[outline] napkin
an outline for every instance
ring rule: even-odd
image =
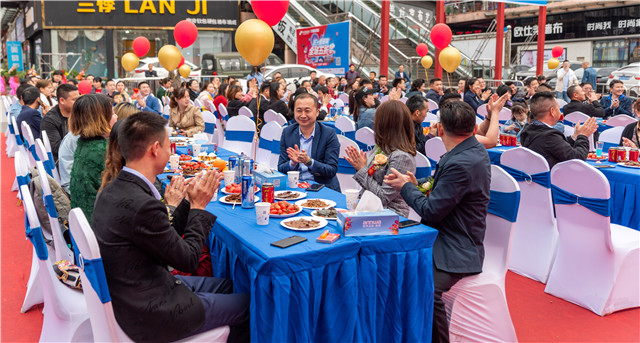
[[[355,210],[357,211],[370,212],[379,212],[383,211],[383,207],[381,199],[373,193],[369,191],[364,191],[364,192]]]
[[[256,168],[255,172],[261,172],[272,173],[273,169],[267,164],[263,163],[256,163]]]
[[[195,143],[200,144],[207,144],[208,142],[208,137],[206,133],[196,133],[198,134],[194,134],[193,139],[194,137]]]

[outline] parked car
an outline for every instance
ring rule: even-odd
[[[529,77],[536,76],[536,66],[533,66],[526,71],[520,72],[516,74],[517,79],[523,81]],[[549,69],[547,63],[544,63],[543,68],[543,74],[548,80],[555,76],[558,69],[562,67],[562,63],[556,68],[552,70]],[[570,62],[570,68],[575,71],[582,68],[582,62]]]
[[[606,84],[606,89],[609,89],[609,86],[612,80],[617,79],[623,82],[625,88],[628,93],[627,94],[633,97],[638,97],[640,94],[640,62],[636,62],[623,67],[616,70],[610,73],[608,80]]]
[[[250,64],[237,52],[225,52],[223,53],[207,53],[202,55],[202,76],[209,77],[214,75],[231,76],[238,78],[244,78],[255,68]],[[281,65],[283,62],[276,54],[270,54],[266,62],[267,66]]]
[[[165,68],[160,65],[158,57],[149,57],[140,60],[137,68],[135,68],[133,78],[138,78],[142,79],[146,77],[144,72],[148,70],[148,66],[149,64],[153,65],[153,70],[157,72],[158,77],[163,78],[168,77],[168,72]],[[201,68],[188,61],[184,61],[191,69],[190,77],[200,77],[201,73]]]
[[[526,71],[530,69],[532,67],[528,65],[526,65],[520,64],[522,65],[518,65],[512,66],[512,67],[516,73],[518,73]]]
[[[265,69],[264,76],[265,80],[272,78],[275,73],[280,72],[282,76],[286,81],[288,85],[293,85],[287,88],[297,88],[302,81],[310,79],[309,75],[311,71],[316,71],[318,77],[322,76],[331,77],[335,77],[335,75],[330,73],[323,72],[319,70],[306,65],[296,64],[285,64],[277,66],[267,66]]]
[[[604,67],[602,68],[595,68],[597,71],[597,87],[596,92],[603,93],[607,92],[608,91],[607,82],[611,73],[619,68],[613,67]]]

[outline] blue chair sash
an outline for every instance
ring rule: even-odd
[[[45,207],[50,217],[55,218],[59,217],[58,216],[53,197],[50,193],[49,195],[47,195],[43,196],[43,201],[45,205]]]
[[[162,114],[163,118],[167,120],[171,119],[170,118],[170,116],[168,115]]]
[[[28,185],[31,180],[29,175],[28,174],[24,176],[16,176],[17,181],[19,186]]]
[[[431,168],[435,168],[435,167],[437,164],[438,163],[434,160],[425,155],[430,163],[431,167]]]
[[[214,124],[216,123],[211,123],[205,122],[205,127],[204,132],[209,134],[213,134],[215,130],[216,125]]]
[[[259,144],[258,148],[262,149],[267,150],[274,154],[280,154],[280,142],[278,141],[271,141],[260,137]]]
[[[356,141],[357,144],[359,148],[360,149],[365,152],[367,152],[373,149],[375,145],[368,145],[359,141]]]
[[[227,130],[225,134],[225,138],[226,140],[235,141],[248,142],[252,142],[254,137],[254,132],[252,131],[237,131]]]
[[[37,257],[41,260],[48,260],[48,252],[42,233],[40,226],[32,227],[30,225],[27,217],[25,214],[25,231],[26,237],[30,240],[34,247],[36,252]]]
[[[36,149],[35,144],[30,146],[29,145],[29,150],[34,158],[35,161],[40,161],[40,160],[36,151]]]
[[[488,209],[488,213],[498,216],[511,222],[516,222],[519,207],[520,195],[520,191],[512,192],[508,193],[490,190],[490,201]]]
[[[500,166],[518,182],[534,182],[546,188],[551,188],[550,172],[544,172],[530,175],[514,168],[509,167],[504,165]]]
[[[416,170],[415,176],[417,179],[426,178],[431,176],[431,168],[429,167],[417,167]]]
[[[46,161],[49,165],[49,166],[53,171],[55,168],[55,162],[53,157],[52,152],[47,152],[47,154],[48,160]],[[52,176],[53,178],[53,175]]]
[[[356,141],[355,136],[355,131],[352,131],[344,132],[340,129],[337,127],[335,127],[335,130],[337,133],[338,134],[345,136],[350,139]]]
[[[23,141],[20,135],[19,134],[15,134],[15,137],[17,145],[24,145]]]
[[[355,175],[356,171],[354,167],[345,159],[343,158],[339,158],[338,165],[337,173],[345,174],[350,175]]]
[[[553,197],[554,204],[565,204],[569,205],[574,204],[578,204],[592,211],[593,212],[606,217],[610,217],[611,215],[610,203],[609,199],[590,198],[586,197],[580,197],[556,186],[552,184],[551,188]]]
[[[12,124],[10,124],[8,125],[10,133],[10,134],[15,135],[15,132]]]
[[[95,291],[103,304],[111,301],[111,300],[105,273],[103,263],[101,258],[90,260],[82,258],[80,260],[85,274],[91,286]]]
[[[485,117],[479,114],[476,114],[476,116],[482,120],[486,119],[485,118]]]

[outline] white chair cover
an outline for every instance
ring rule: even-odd
[[[422,122],[430,122],[432,121],[439,122],[439,116],[436,114],[429,112],[428,111],[426,118],[425,116],[425,120]]]
[[[245,116],[249,118],[254,118],[254,116],[250,109],[248,107],[244,106],[239,109],[238,114],[241,115]]]
[[[342,100],[344,105],[344,106],[348,106],[349,102],[349,95],[346,93],[341,93],[338,97],[338,99]]]
[[[416,166],[416,171],[415,175],[417,179],[423,178],[431,176],[431,171],[432,167],[430,162],[426,156],[419,152],[416,152],[415,160]]]
[[[88,308],[93,336],[94,342],[133,342],[121,328],[115,319],[114,313],[108,289],[103,290],[99,290],[100,294],[96,291],[91,282],[96,282],[105,277],[103,268],[98,269],[95,264],[91,267],[96,275],[96,279],[92,280],[88,278],[85,272],[86,264],[81,264],[81,275],[83,282],[84,297]],[[80,252],[83,261],[88,260],[96,261],[101,260],[101,255],[97,239],[83,213],[78,207],[70,211],[69,218],[70,229]],[[230,330],[228,326],[223,326],[213,330],[201,333],[177,342],[218,342],[222,343],[227,341]]]
[[[167,126],[169,126],[170,112],[171,109],[169,105],[165,105],[163,109],[163,116],[167,121]]]
[[[198,109],[202,108],[202,106],[201,102],[197,99],[196,98],[193,102],[193,105],[198,108],[200,108]]]
[[[579,123],[584,125],[584,122],[590,118],[590,117],[582,112],[577,111],[564,115],[565,127],[570,126],[566,124],[568,123],[567,122],[574,124],[571,126],[574,126]],[[590,151],[595,151],[594,141],[593,139],[593,135],[592,135],[588,137],[590,146]],[[567,132],[565,128],[565,137]],[[563,106],[562,104],[561,107]]]
[[[558,195],[554,195],[556,215],[559,234],[558,251],[550,273],[545,292],[586,308],[601,316],[620,310],[640,306],[640,231],[610,223],[610,217],[599,214],[588,208],[588,198],[601,199],[602,204],[608,205],[611,191],[607,178],[599,171],[583,161],[571,160],[555,165],[551,172],[551,181],[554,186],[579,197],[580,204],[558,204]]]
[[[339,99],[332,99],[330,102],[330,104],[334,107],[339,108],[343,108],[345,104],[344,103],[343,101],[338,98]]]
[[[278,113],[273,110],[269,109],[264,114],[265,123],[268,123],[274,121],[278,123],[279,125],[284,126],[287,124],[287,121],[283,114]]]
[[[50,141],[46,132],[44,129],[41,133],[41,138],[45,148],[48,159],[50,162],[50,166],[53,174],[53,178],[59,183],[60,183],[60,179],[59,172],[56,166],[56,162],[53,158],[53,156]]]
[[[228,120],[226,127],[224,146],[225,149],[230,150],[236,153],[243,153],[254,158],[253,145],[254,138],[256,131],[256,123],[251,119],[244,116],[236,116]]]
[[[389,100],[389,99],[388,95],[384,95],[380,100],[380,103],[383,103]]]
[[[37,155],[34,144],[35,142],[33,134],[31,128],[27,123],[28,122],[24,121],[21,123],[22,127],[22,135],[23,143],[29,154],[28,153],[30,164],[30,168],[35,167],[35,162],[37,159]]]
[[[486,118],[487,114],[488,114],[487,105],[488,104],[481,104],[477,109],[476,113],[482,117],[482,119]]]
[[[623,130],[624,130],[624,126],[618,126],[605,130],[600,133],[599,140],[605,142],[605,146],[604,151],[608,151],[606,145],[618,146],[620,142]]]
[[[256,161],[267,165],[271,168],[277,169],[280,152],[280,142],[283,128],[277,122],[273,121],[264,125],[260,133],[260,139],[258,145],[258,150],[256,158]]]
[[[556,99],[558,104],[561,109],[566,105],[567,105],[567,102],[565,100],[561,99]]]
[[[512,112],[510,109],[506,108],[502,108],[500,112],[499,113],[499,120],[502,124],[503,123],[511,119],[512,119]]]
[[[606,124],[610,126],[616,127],[621,126],[623,127],[629,125],[629,124],[637,122],[637,119],[631,117],[623,114],[624,115],[617,115],[612,117],[608,119]]]
[[[406,104],[406,101],[409,99],[405,97],[402,97],[398,100],[400,101],[404,104]]]
[[[568,125],[564,125],[564,136],[566,137],[570,137],[575,131],[576,130],[572,127]]]
[[[220,116],[222,119],[223,124],[225,124],[225,127],[229,119],[229,116],[225,105],[223,104],[219,104],[218,107],[218,112]]]
[[[213,143],[220,144],[216,140],[216,132],[222,129],[216,126],[216,118],[214,114],[209,111],[202,111],[202,116],[205,124],[205,128],[204,133],[207,135],[209,143]]]
[[[505,283],[510,245],[510,238],[514,226],[513,222],[498,215],[493,214],[491,205],[486,220],[486,232],[484,241],[485,255],[483,264],[482,273],[464,278],[455,284],[448,292],[444,293],[442,297],[450,317],[450,340],[454,342],[518,342],[507,304],[505,292]],[[498,166],[492,165],[491,191],[513,194],[517,194],[519,190],[518,184],[513,178]],[[505,207],[499,200],[493,199],[499,209]],[[517,199],[514,200],[516,212],[518,206]]]
[[[428,107],[428,111],[432,113],[439,109],[439,104],[434,101],[430,99],[427,99]]]
[[[346,151],[346,147],[351,146],[357,148],[359,147],[356,142],[342,135],[337,135],[340,143],[340,149],[338,167],[337,176],[340,186],[342,192],[344,192],[348,189],[356,189],[360,191],[361,187],[358,182],[354,180],[355,171],[351,165],[346,161],[345,156],[347,156]]]
[[[373,151],[373,148],[376,144],[374,131],[370,128],[364,127],[357,130],[355,134],[356,142],[359,146],[361,150],[370,153]]]
[[[430,159],[430,161],[432,168],[432,175],[435,171],[435,168],[441,157],[443,155],[446,153],[446,149],[440,137],[435,137],[426,141],[425,146],[425,153],[426,157]]]
[[[8,100],[3,96],[3,101],[5,104],[7,124],[7,128],[5,134],[6,150],[5,150],[8,157],[14,157],[15,153],[18,149],[16,142],[15,131],[18,128],[14,128],[13,123],[9,114],[8,110],[10,105],[8,105]]]
[[[524,176],[524,180],[515,176],[521,191],[520,208],[512,239],[512,248],[508,267],[512,271],[543,283],[547,282],[548,276],[557,248],[558,235],[551,194],[551,189],[532,181],[531,177]],[[546,159],[537,153],[523,147],[519,147],[505,151],[501,156],[500,164],[509,172],[511,168],[529,175],[536,175],[536,181],[544,179],[548,180],[549,167]]]
[[[343,135],[350,139],[354,141],[356,140],[355,134],[356,130],[356,125],[354,121],[349,118],[345,116],[339,116],[335,122],[335,128],[339,135]]]

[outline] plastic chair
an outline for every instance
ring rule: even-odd
[[[349,118],[345,116],[339,116],[335,122],[335,128],[338,134],[345,136],[351,140],[355,141],[356,139],[355,135],[356,129],[356,125],[354,121]]]
[[[356,143],[359,145],[360,149],[366,152],[371,153],[373,149],[376,144],[374,131],[371,128],[365,127],[358,129],[355,133]]]
[[[41,139],[43,143],[46,150],[46,154],[48,159],[50,162],[50,167],[53,174],[53,178],[59,183],[60,183],[60,179],[59,172],[56,166],[56,162],[53,158],[53,156],[50,141],[46,132],[44,129],[41,133]]]
[[[554,198],[559,237],[557,254],[550,273],[545,292],[588,309],[601,316],[621,310],[640,306],[640,232],[632,229],[611,223],[607,212],[611,189],[607,178],[599,171],[582,160],[570,160],[558,164],[551,170],[551,181],[553,185],[564,191],[577,196],[580,204],[559,204],[561,197],[554,193]],[[594,202],[602,207],[590,206],[590,202]]]
[[[384,95],[383,97],[379,99],[381,104],[382,103],[383,103],[389,100],[389,99],[388,95]]]
[[[265,123],[268,123],[274,121],[278,123],[279,125],[284,126],[288,123],[286,119],[283,115],[278,113],[271,109],[270,109],[266,111],[265,110],[264,117]]]
[[[201,112],[205,126],[204,133],[207,135],[209,144],[210,143],[216,143],[220,144],[215,140],[215,133],[217,130],[216,121],[216,117],[209,111],[203,111]]]
[[[253,119],[254,117],[253,113],[251,111],[248,107],[244,106],[240,108],[238,112],[239,115],[242,115]]]
[[[16,135],[14,126],[10,116],[8,112],[6,113],[7,125],[7,129],[5,134],[6,150],[5,150],[8,157],[14,157],[17,150],[18,152],[18,147],[16,143]]]
[[[570,125],[574,126],[579,123],[583,124],[587,120],[590,118],[590,117],[582,112],[577,111],[564,115],[565,127]],[[594,142],[593,135],[588,137],[590,146],[590,151],[595,151],[595,147]],[[567,132],[565,128],[565,136]],[[560,101],[559,99],[556,100]]]
[[[229,120],[230,119],[225,105],[223,104],[219,104],[218,107],[218,112],[222,121],[222,122],[226,127],[226,125]]]
[[[624,126],[618,126],[605,130],[600,133],[599,140],[605,143],[603,149],[604,152],[608,151],[608,147],[615,147],[619,146],[623,130],[624,130]]]
[[[431,164],[427,157],[421,153],[420,152],[416,152],[415,160],[416,166],[416,171],[415,175],[417,179],[425,178],[431,176]]]
[[[30,164],[30,168],[35,167],[35,163],[38,159],[34,144],[35,140],[30,127],[25,120],[21,123],[22,137],[22,141],[28,153]]]
[[[511,168],[526,174],[523,178],[516,178],[521,191],[520,208],[512,239],[512,248],[509,263],[509,270],[546,284],[556,252],[558,237],[557,227],[550,188],[543,186],[541,180],[546,179],[548,187],[549,165],[545,158],[535,152],[523,147],[518,147],[506,151],[501,155],[500,164],[509,172]],[[530,176],[538,174],[535,183]]]
[[[517,182],[500,167],[492,165],[491,187],[492,199],[486,219],[486,230],[484,242],[485,256],[482,269],[482,273],[464,278],[458,282],[447,292],[442,295],[450,320],[450,341],[498,342],[518,342],[507,304],[505,292],[505,280],[507,269],[510,246],[510,239],[515,223],[515,218],[511,217],[512,211],[501,211],[507,208],[514,209],[517,214],[519,188]],[[499,200],[497,194],[508,195]]]
[[[479,106],[476,111],[479,116],[481,116],[481,119],[487,118],[486,117],[488,113],[487,106],[487,104],[483,104]]]
[[[342,100],[344,106],[348,106],[349,102],[349,95],[346,93],[341,93],[338,97],[338,99]],[[382,103],[382,100],[381,101]]]
[[[91,320],[91,326],[93,334],[93,339],[97,342],[133,342],[120,327],[116,321],[108,289],[99,288],[98,293],[94,287],[95,282],[105,281],[102,285],[106,285],[106,277],[101,263],[96,265],[96,261],[102,262],[98,242],[85,216],[79,208],[71,209],[69,217],[70,229],[80,252],[81,268],[81,275],[83,283],[84,296]],[[229,326],[224,326],[183,339],[177,342],[226,342],[230,331]],[[97,275],[89,279],[85,271],[87,265],[84,261],[92,261],[92,271]]]
[[[44,240],[33,201],[26,185],[22,185],[21,190],[23,197],[23,205],[26,216],[25,225],[27,236],[31,241],[36,252],[39,267],[38,272],[44,299],[43,322],[40,341],[62,342],[79,341],[93,341],[88,311],[82,291],[70,288],[59,281],[52,267],[49,253]]]
[[[260,138],[256,158],[256,162],[262,163],[267,165],[271,168],[277,168],[278,164],[278,160],[280,153],[280,142],[283,128],[276,121],[271,121],[264,125],[260,133]]]
[[[499,113],[499,120],[500,124],[503,124],[507,121],[511,119],[512,119],[512,112],[510,109],[506,108],[502,108]]]
[[[336,176],[337,176],[340,186],[342,193],[348,189],[355,189],[360,190],[361,188],[360,184],[354,180],[353,176],[355,175],[355,169],[349,164],[345,158],[346,154],[346,147],[351,146],[357,149],[359,148],[356,142],[342,135],[338,135],[338,139],[340,143],[340,147],[338,167]]]
[[[606,124],[610,126],[617,127],[621,126],[622,127],[629,125],[629,124],[637,122],[637,119],[631,117],[627,115],[617,115],[612,117],[607,120]]]
[[[230,150],[236,153],[244,153],[249,156],[255,156],[252,147],[256,130],[256,125],[254,121],[247,117],[243,116],[236,116],[228,120],[226,127],[224,146],[225,149]]]
[[[438,103],[437,103],[431,99],[427,99],[428,109],[429,112],[431,113],[435,113],[435,111],[439,110],[439,106]]]
[[[435,168],[441,157],[443,155],[447,152],[443,142],[440,137],[435,137],[426,141],[425,146],[425,155],[429,160],[431,164],[432,170],[432,174],[435,173]]]
[[[556,100],[558,104],[561,109],[566,105],[567,105],[567,102],[565,100],[561,99],[556,99]]]

